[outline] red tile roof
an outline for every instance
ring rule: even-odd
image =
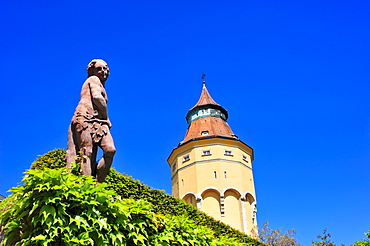
[[[189,110],[195,109],[194,108],[199,106],[212,104],[214,105],[221,106],[215,102],[210,95],[204,83],[203,86],[201,94],[199,99],[195,106]]]
[[[208,116],[209,117],[204,117],[194,120],[189,126],[185,135],[184,140],[179,144],[181,144],[193,139],[204,137],[219,136],[233,138],[237,139],[237,138],[232,131],[227,122],[222,119],[218,117]],[[208,131],[208,135],[202,135],[202,132],[206,132],[204,131]]]
[[[217,136],[226,137],[231,138],[238,139],[234,134],[228,124],[227,121],[220,117],[212,116],[205,116],[189,122],[189,118],[192,112],[197,110],[196,108],[200,107],[202,108],[208,104],[211,108],[215,108],[221,110],[221,112],[225,114],[227,120],[227,111],[220,105],[216,103],[210,95],[204,83],[203,86],[202,91],[198,101],[194,107],[190,109],[186,118],[187,118],[189,125],[183,141],[180,144],[184,143],[190,140],[200,138],[205,138]],[[207,134],[204,133],[207,132]]]

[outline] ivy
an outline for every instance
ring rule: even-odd
[[[145,245],[144,241],[148,241],[150,235],[157,233],[158,221],[151,209],[151,204],[142,200],[136,200],[128,199],[120,200],[114,191],[106,189],[107,184],[97,184],[93,177],[77,176],[69,172],[66,168],[52,169],[45,168],[44,170],[29,170],[23,180],[24,185],[20,185],[11,189],[13,193],[7,200],[7,207],[0,212],[0,224],[4,233],[4,240],[3,245]]]
[[[23,180],[23,184],[12,189],[13,194],[0,203],[0,220],[1,230],[5,235],[5,240],[2,245],[265,245],[258,241],[208,216],[194,207],[157,189],[153,189],[141,183],[112,169],[104,184],[96,184],[92,177],[76,176],[78,167],[74,166],[72,171],[62,168],[65,164],[65,150],[57,149],[39,157],[33,164]]]
[[[115,190],[122,198],[140,199],[144,199],[148,201],[152,204],[155,213],[164,215],[181,216],[185,216],[189,219],[195,221],[199,225],[210,228],[214,232],[214,236],[218,237],[231,238],[238,241],[240,243],[247,243],[250,245],[265,245],[240,232],[221,222],[216,220],[183,201],[167,194],[159,190],[151,188],[130,177],[125,176],[113,169],[112,168],[105,181],[109,184],[109,188]]]
[[[66,151],[63,149],[55,149],[43,155],[39,155],[39,159],[38,157],[31,165],[31,169],[36,169],[43,170],[45,167],[53,169],[58,168],[64,167],[66,165],[66,161],[65,159],[66,155]]]

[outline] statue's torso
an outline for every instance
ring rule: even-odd
[[[107,103],[107,98],[105,89],[96,76],[92,76],[87,79],[84,83],[81,90],[80,96],[80,100],[76,108],[74,115],[72,119],[72,123],[78,123],[87,122],[95,120],[102,120],[96,107],[94,104],[93,100],[93,96],[91,90],[91,85],[93,82],[94,84],[100,87],[101,93]]]

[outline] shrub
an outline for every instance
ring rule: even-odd
[[[124,200],[117,200],[117,196],[114,191],[105,189],[106,184],[96,184],[93,177],[77,176],[69,172],[64,168],[56,169],[49,169],[45,168],[44,171],[36,170],[29,170],[27,175],[23,178],[24,185],[20,185],[11,189],[14,193],[9,197],[8,206],[0,214],[0,223],[4,232],[4,245],[115,245],[138,245],[139,241],[148,240],[150,235],[157,232],[157,221],[149,203],[142,200],[137,201],[128,199]]]
[[[233,245],[232,242],[238,243],[235,245],[241,245],[245,243],[249,245],[265,245],[257,241],[221,222],[216,220],[181,200],[167,194],[162,191],[148,187],[140,182],[111,169],[109,174],[106,179],[107,188],[114,191],[123,198],[138,200],[142,199],[150,203],[153,213],[160,214],[166,216],[171,219],[168,221],[178,221],[177,217],[180,216],[193,220],[196,225],[205,226],[212,230],[213,237],[217,237],[219,241],[225,243],[222,245]],[[40,157],[32,164],[32,168],[38,169],[51,168],[57,168],[65,165],[65,150],[59,149],[55,149]]]
[[[37,169],[42,170],[46,167],[47,168],[55,169],[56,168],[60,168],[66,166],[66,159],[65,161],[66,151],[63,149],[55,149],[43,155],[39,155],[39,159],[38,157],[31,165],[31,169]]]
[[[162,191],[156,189],[152,189],[136,180],[133,179],[118,172],[112,169],[107,177],[106,181],[111,189],[115,190],[121,197],[135,199],[144,199],[150,202],[153,206],[154,212],[159,214],[177,216],[184,216],[196,222],[198,225],[205,226],[213,230],[216,237],[221,237],[232,238],[241,243],[248,243],[251,245],[265,245],[240,232],[221,222],[216,220],[183,201],[167,194]]]
[[[24,184],[12,188],[13,194],[1,203],[0,219],[1,231],[5,233],[2,245],[128,245],[191,245],[197,246],[241,245],[231,240],[223,237],[218,239],[214,237],[212,230],[198,225],[194,222],[185,217],[159,216],[153,213],[151,204],[143,200],[121,199],[114,191],[105,189],[108,184],[97,184],[93,177],[77,176],[65,168],[53,169],[44,168],[44,170],[29,170],[23,180]]]

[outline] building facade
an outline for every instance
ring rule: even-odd
[[[215,102],[210,95],[203,80],[203,86],[200,98],[194,107],[190,109],[186,117],[188,128],[183,141],[172,151],[167,161],[171,169],[172,187],[172,195],[184,200],[209,215],[252,237],[257,237],[256,200],[252,168],[253,154],[253,149],[239,139],[233,132],[227,123],[228,113],[223,107]]]

